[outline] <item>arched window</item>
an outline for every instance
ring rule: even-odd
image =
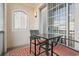
[[[26,30],[27,24],[27,14],[23,11],[14,11],[13,14],[13,30]]]

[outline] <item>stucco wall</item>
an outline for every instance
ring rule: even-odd
[[[9,3],[11,4],[8,3],[6,7],[7,9],[7,13],[6,11],[7,17],[7,26],[6,24],[7,28],[7,46],[8,48],[12,47],[21,46],[19,45],[29,44],[29,37],[28,36],[30,31],[25,32],[27,31],[12,31],[12,11],[15,10],[20,9],[21,10],[25,10],[27,13],[29,17],[29,28],[28,26],[29,29],[27,30],[32,29],[38,29],[38,28],[37,24],[38,25],[37,21],[38,23],[37,19],[35,19],[34,15],[35,17],[34,13],[35,15],[34,7],[33,7],[28,4],[24,4],[20,3],[22,4],[18,3]]]

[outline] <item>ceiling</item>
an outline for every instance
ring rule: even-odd
[[[29,6],[36,7],[41,3],[25,3],[28,4]]]

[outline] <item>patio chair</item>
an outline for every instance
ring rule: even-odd
[[[53,47],[57,46],[58,43],[61,38],[61,36],[57,36],[57,37],[50,38],[47,42],[41,43],[39,49],[39,54],[37,55],[43,54],[41,53],[46,53],[47,57],[49,54],[49,50],[51,53],[50,54],[53,56],[54,51],[53,53]],[[41,51],[42,50],[44,51]]]
[[[38,54],[36,53],[37,51],[36,52],[37,48],[37,46],[39,50],[39,45],[45,42],[46,40],[38,36],[35,35],[39,35],[39,31],[37,30],[31,30],[30,33],[31,34],[30,39],[30,54],[32,52],[35,56],[38,55],[40,53],[38,51]],[[31,45],[34,45],[34,52],[32,51],[33,49],[32,50],[33,46]]]

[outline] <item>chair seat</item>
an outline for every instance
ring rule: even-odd
[[[54,47],[53,51],[57,54],[61,56],[79,56],[79,52],[78,52],[66,47],[63,45],[58,44],[56,47]]]
[[[39,40],[39,43],[38,40],[36,40],[36,46],[37,45],[41,44],[42,43],[46,43],[48,41],[44,40]],[[35,41],[33,40],[32,39],[32,43],[35,44]]]
[[[46,50],[47,49],[46,46],[42,46],[41,48]],[[48,51],[52,50],[51,49],[51,46],[49,46]]]

